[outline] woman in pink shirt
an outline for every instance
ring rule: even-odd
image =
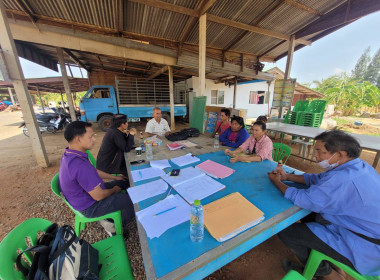
[[[218,133],[220,137],[231,125],[229,120],[230,116],[230,110],[228,109],[222,109],[221,112],[220,117],[221,115],[221,121],[218,121],[215,127],[215,131],[213,133],[211,137],[214,138],[216,133]]]
[[[270,138],[266,134],[266,124],[260,121],[258,121],[253,124],[252,132],[252,136],[249,137],[240,147],[233,151],[226,149],[225,154],[231,156],[230,162],[234,163],[238,161],[250,162],[254,162],[261,161],[268,159],[269,160],[273,160],[272,157],[273,144]],[[249,151],[250,156],[238,156],[237,154],[248,151]]]

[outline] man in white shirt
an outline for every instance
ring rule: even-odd
[[[170,128],[167,121],[164,119],[162,117],[161,109],[157,107],[156,106],[153,110],[153,117],[152,119],[148,121],[145,131],[149,137],[154,135],[161,136],[170,134]]]

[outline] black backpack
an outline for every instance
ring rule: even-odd
[[[37,280],[56,279],[54,280],[65,279],[98,280],[100,268],[98,263],[99,259],[98,251],[85,241],[77,237],[71,226],[64,226],[59,228],[57,224],[53,224],[47,228],[44,235],[37,241],[37,245],[28,248],[18,255],[16,262],[17,267],[29,280],[33,279]],[[24,267],[21,263],[21,259],[23,252],[35,252],[30,269]]]
[[[196,128],[190,128],[186,129],[183,129],[179,132],[172,133],[166,136],[165,137],[170,141],[176,141],[185,140],[189,137],[197,137],[200,135],[200,131]]]

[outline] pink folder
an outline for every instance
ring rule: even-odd
[[[225,178],[229,176],[235,172],[236,171],[228,167],[218,163],[210,160],[206,160],[206,161],[202,163],[197,165],[196,168],[199,168],[212,177],[221,179]]]

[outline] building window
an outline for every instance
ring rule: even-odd
[[[224,91],[212,90],[211,91],[211,104],[213,105],[217,105],[224,104]]]
[[[268,92],[266,91],[250,91],[249,100],[249,104],[267,104],[268,102]]]

